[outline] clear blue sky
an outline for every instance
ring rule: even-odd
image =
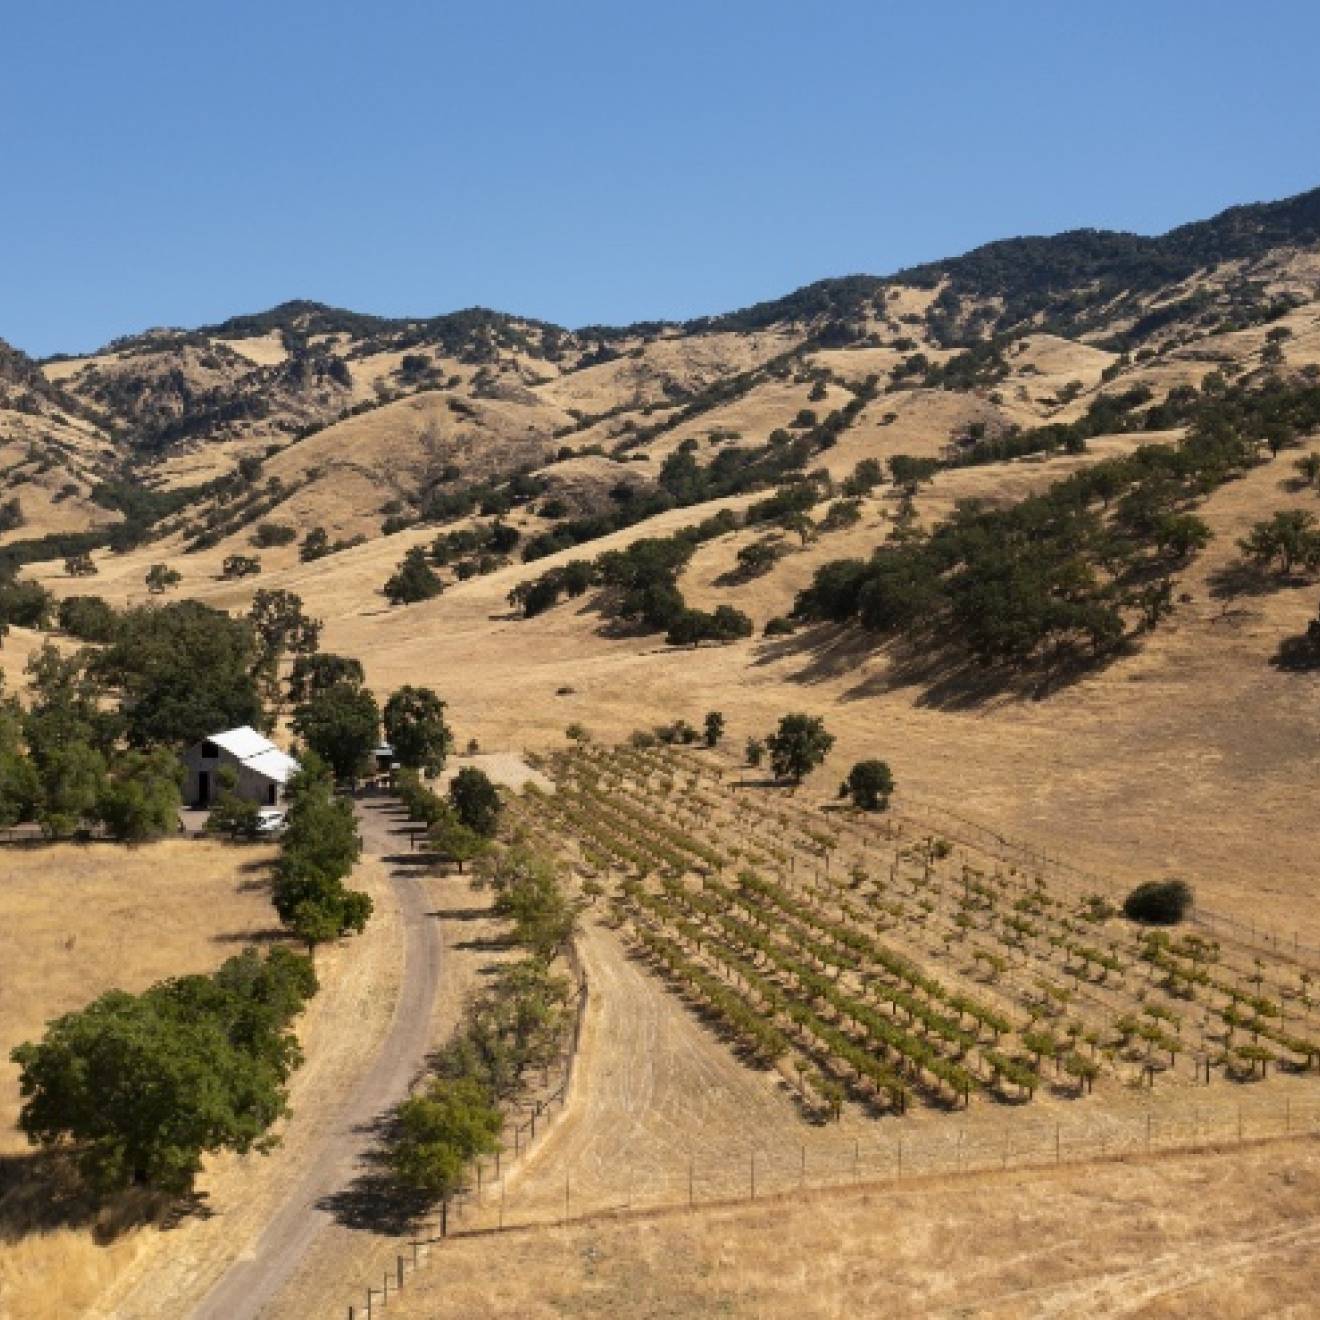
[[[1320,185],[1320,96],[1316,82],[1320,7],[1309,1],[912,0],[483,0],[479,3],[318,0],[62,0],[62,4],[6,4],[0,32],[0,335],[35,354],[85,349],[148,325],[194,325],[301,296],[384,314],[425,315],[478,303],[573,325],[692,315],[731,309],[836,273],[884,272],[1000,237],[1090,225],[1156,232],[1238,202],[1274,198]]]

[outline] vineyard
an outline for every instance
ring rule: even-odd
[[[1320,1020],[1309,970],[1283,956],[1190,932],[1143,929],[1119,916],[1110,896],[1069,892],[1036,871],[941,836],[896,811],[879,816],[814,808],[801,796],[738,781],[738,773],[714,755],[669,747],[585,747],[560,754],[549,767],[557,791],[528,790],[515,808],[522,828],[571,860],[589,897],[603,897],[625,943],[751,1065],[780,1072],[813,1120],[837,1119],[846,1104],[876,1115],[965,1108],[983,1100],[1023,1107],[1042,1095],[1064,1103],[1104,1091],[1247,1084],[1273,1076],[1308,1080],[1320,1058]]]

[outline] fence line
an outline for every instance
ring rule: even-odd
[[[638,1215],[749,1204],[827,1190],[902,1184],[910,1180],[1074,1165],[1320,1135],[1320,1100],[1284,1100],[1261,1103],[1153,1106],[1132,1115],[1100,1121],[1030,1119],[1001,1123],[948,1122],[921,1131],[900,1125],[893,1135],[880,1141],[803,1142],[768,1146],[751,1142],[718,1152],[702,1151],[657,1173],[654,1169],[612,1180],[628,1189],[592,1192],[592,1172],[576,1180],[573,1164],[564,1170],[563,1194],[545,1192],[511,1208],[502,1188],[497,1201],[478,1183],[467,1190],[467,1212],[448,1230],[447,1238],[471,1238]],[[369,1289],[366,1310],[348,1307],[349,1320],[371,1319],[446,1239],[433,1234],[409,1239],[383,1278],[383,1287]]]

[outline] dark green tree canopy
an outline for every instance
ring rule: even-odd
[[[895,786],[893,775],[887,763],[878,759],[870,759],[856,763],[850,771],[844,788],[855,806],[863,810],[872,811],[882,810],[887,806]]]
[[[137,748],[163,744],[185,747],[220,730],[246,725],[262,728],[265,718],[254,674],[259,654],[251,624],[193,600],[182,600],[162,607],[148,606],[122,614],[118,639],[90,660],[89,671],[119,694],[130,743]]]
[[[450,784],[449,797],[460,822],[469,829],[486,838],[493,837],[497,830],[502,803],[497,787],[485,773],[478,768],[467,766],[459,770]]]
[[[269,1148],[268,1130],[287,1110],[285,1082],[301,1057],[290,1024],[317,987],[309,962],[287,950],[275,949],[264,959],[251,949],[225,963],[213,977],[194,976],[161,983],[139,996],[111,990],[84,1009],[52,1021],[41,1041],[22,1044],[11,1053],[20,1070],[21,1127],[31,1142],[50,1148],[73,1147],[85,1178],[100,1191],[111,1191],[137,1184],[179,1194],[190,1190],[204,1154],[228,1148],[240,1153]]]
[[[766,739],[772,769],[777,777],[798,783],[824,761],[835,741],[833,736],[827,732],[822,719],[801,713],[791,713],[782,717],[777,730]]]
[[[336,778],[343,780],[355,778],[367,767],[372,749],[379,743],[380,712],[372,692],[348,682],[339,682],[318,693],[297,709],[293,719],[293,727],[311,750],[329,766]]]
[[[433,775],[442,770],[453,745],[453,736],[445,720],[446,703],[430,688],[406,685],[392,694],[385,705],[383,719],[386,738],[393,748],[396,761],[405,768],[421,770]]]

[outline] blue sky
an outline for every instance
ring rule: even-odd
[[[1088,225],[1156,232],[1238,202],[1279,197],[1320,185],[1320,100],[1314,73],[1320,6],[1276,0],[1108,0],[1103,4],[999,0],[702,1],[498,0],[461,4],[404,0],[211,0],[207,3],[67,0],[58,5],[5,5],[0,110],[0,336],[35,354],[81,350],[152,324],[196,325],[301,296],[389,315],[427,315],[477,303],[572,325],[694,315],[735,308],[834,273],[885,272],[1001,237]]]

